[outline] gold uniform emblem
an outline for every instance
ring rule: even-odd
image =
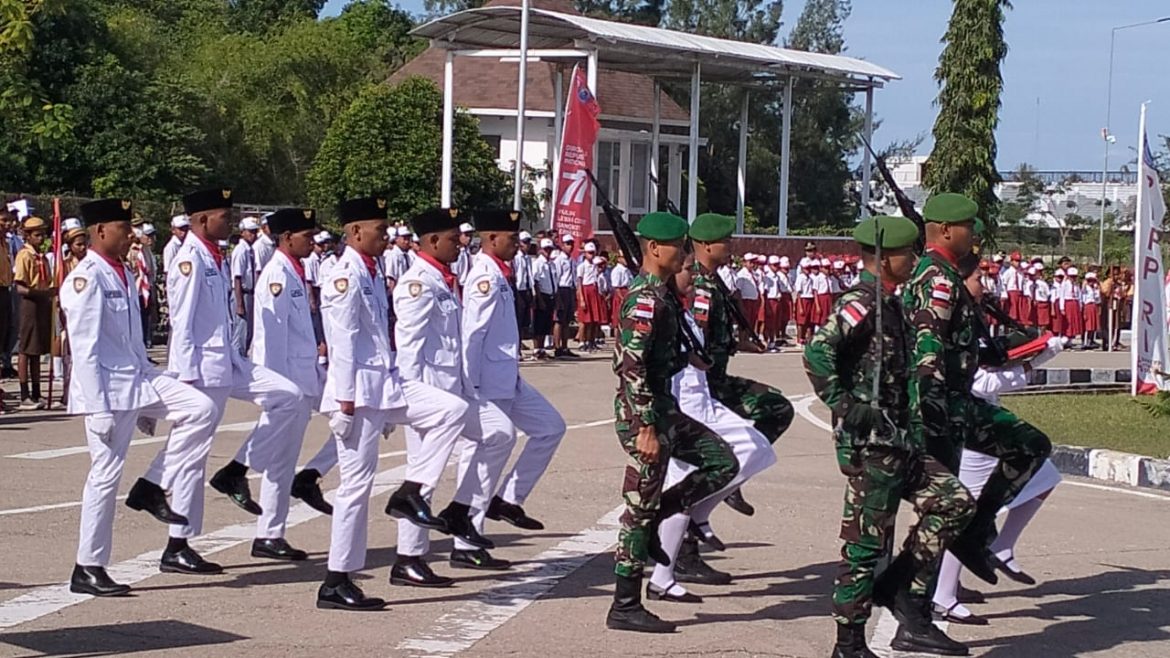
[[[518,222],[520,214],[520,213],[516,211],[512,211],[510,214],[510,218],[513,223]]]
[[[274,297],[278,297],[282,293],[283,289],[283,285],[278,282],[273,282],[269,284],[269,291]]]
[[[86,288],[87,284],[87,280],[82,277],[75,277],[73,281],[73,288],[76,293],[80,293]]]
[[[334,286],[338,293],[345,293],[348,289],[349,285],[348,279],[344,278],[339,278],[334,281]]]
[[[222,195],[225,200],[230,199],[232,195],[232,190],[227,188],[223,188],[225,189],[222,189]]]
[[[377,198],[376,201],[377,207],[380,209],[385,209],[387,204],[387,203],[386,199],[381,198]]]
[[[490,292],[491,285],[490,281],[485,279],[481,281],[477,284],[477,289],[481,294],[486,295]]]
[[[121,206],[123,210],[129,210],[131,206],[132,205],[130,200],[122,200],[121,202]]]
[[[449,211],[450,216],[452,219],[457,218],[459,212],[457,208],[450,208]]]
[[[420,297],[422,290],[422,284],[418,282],[412,282],[408,284],[408,292],[411,297]]]
[[[192,263],[189,261],[183,261],[178,264],[178,267],[181,274],[185,276],[190,276],[192,269]]]
[[[303,214],[305,219],[308,220],[313,218],[313,210],[311,209],[304,209]]]

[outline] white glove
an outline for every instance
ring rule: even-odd
[[[157,419],[150,417],[139,415],[136,424],[137,428],[145,435],[149,437],[154,437],[157,429]]]
[[[353,426],[354,416],[345,414],[340,411],[336,411],[330,416],[329,425],[334,436],[344,441],[349,437]]]
[[[108,412],[101,412],[90,415],[86,420],[86,425],[88,430],[94,434],[104,443],[109,443],[115,423],[112,413]]]
[[[1030,361],[1033,368],[1038,367],[1051,360],[1064,349],[1064,339],[1061,337],[1053,336],[1048,339],[1046,348],[1039,354]]]
[[[1063,351],[1065,345],[1063,337],[1053,336],[1047,340],[1047,351],[1051,351],[1053,356],[1062,351]]]

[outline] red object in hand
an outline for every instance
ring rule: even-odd
[[[1046,331],[1037,338],[1024,344],[1008,350],[1008,357],[1010,361],[1025,361],[1036,356],[1045,350],[1047,347],[1048,340],[1055,335]]]

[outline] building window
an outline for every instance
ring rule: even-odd
[[[614,141],[599,141],[597,147],[597,176],[600,187],[596,201],[600,207],[602,195],[606,196],[615,204],[619,202],[620,196],[621,168],[621,143]]]
[[[630,178],[629,183],[630,194],[629,199],[629,211],[633,213],[648,213],[649,199],[649,160],[650,144],[642,142],[632,142],[630,154],[631,165],[629,169]]]
[[[490,146],[498,166],[501,156],[501,135],[496,135],[487,134],[482,135],[482,139]]]

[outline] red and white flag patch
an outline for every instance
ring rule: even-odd
[[[842,318],[847,325],[851,327],[855,327],[865,318],[869,311],[867,307],[859,301],[852,301],[842,307],[840,313]]]
[[[950,283],[944,279],[936,279],[932,286],[931,293],[931,304],[936,307],[946,309],[951,307],[952,288]]]

